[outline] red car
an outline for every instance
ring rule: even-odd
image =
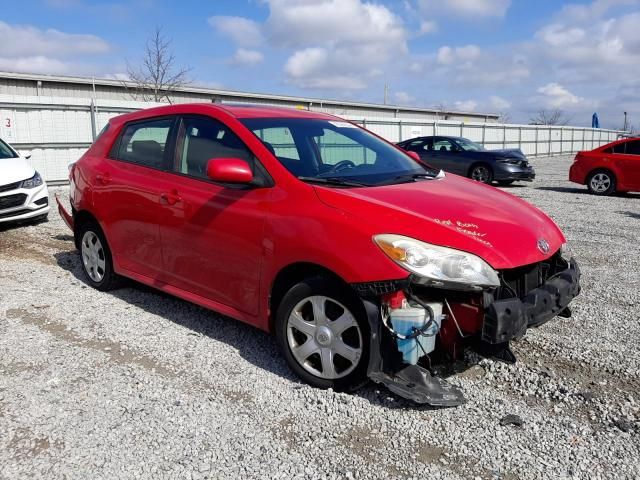
[[[189,104],[156,108],[115,117],[70,172],[70,212],[58,201],[60,213],[73,231],[88,283],[101,291],[115,287],[118,276],[127,277],[273,333],[291,369],[312,386],[345,390],[356,388],[369,378],[412,400],[433,405],[458,405],[464,400],[461,392],[430,372],[434,364],[460,357],[466,347],[513,362],[509,341],[558,315],[569,316],[568,303],[579,293],[579,270],[567,250],[562,232],[544,213],[516,197],[465,178],[430,170],[404,151],[356,125],[330,115],[278,108]]]
[[[586,185],[591,193],[597,195],[610,195],[617,192],[640,191],[640,138],[628,138],[613,142],[590,151],[579,152],[570,168],[569,180],[582,185]]]

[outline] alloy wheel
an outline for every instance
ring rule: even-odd
[[[490,179],[491,174],[487,166],[478,166],[473,169],[471,176],[472,179],[484,183],[488,183]]]
[[[353,314],[341,303],[329,297],[318,295],[314,295],[301,300],[292,310],[287,321],[287,343],[292,354],[297,363],[309,373],[319,378],[332,380],[344,377],[353,371],[358,365],[363,352],[363,343],[361,330]]]
[[[600,173],[594,174],[590,181],[590,186],[593,191],[599,193],[603,193],[607,191],[611,186],[612,182],[611,178],[607,173]]]

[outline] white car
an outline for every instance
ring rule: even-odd
[[[11,147],[0,139],[0,223],[29,220],[44,220],[50,211],[48,190],[46,184],[38,172],[27,162],[27,158],[21,156]]]

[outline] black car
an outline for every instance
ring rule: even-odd
[[[396,144],[405,150],[417,153],[423,161],[432,166],[456,174],[468,177],[481,182],[489,184],[495,181],[500,185],[508,185],[518,180],[531,181],[535,178],[535,171],[529,164],[525,155],[519,149],[487,150],[481,145],[462,137],[434,136],[409,139]]]

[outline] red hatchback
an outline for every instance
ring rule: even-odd
[[[640,138],[631,138],[613,142],[590,151],[579,152],[570,168],[569,177],[570,181],[584,185],[586,184],[591,193],[597,195],[610,195],[617,192],[640,191]]]
[[[88,283],[101,291],[114,287],[118,276],[128,277],[273,333],[291,369],[309,383],[320,388],[353,389],[370,378],[406,398],[435,405],[456,405],[464,401],[460,392],[430,372],[436,363],[460,357],[466,347],[508,361],[514,361],[508,342],[558,315],[569,316],[568,304],[579,292],[579,270],[566,248],[564,235],[544,213],[514,196],[464,178],[429,169],[398,148],[358,126],[330,115],[288,109],[190,104],[155,108],[114,118],[70,172],[70,214],[58,201],[60,212],[73,230]]]

